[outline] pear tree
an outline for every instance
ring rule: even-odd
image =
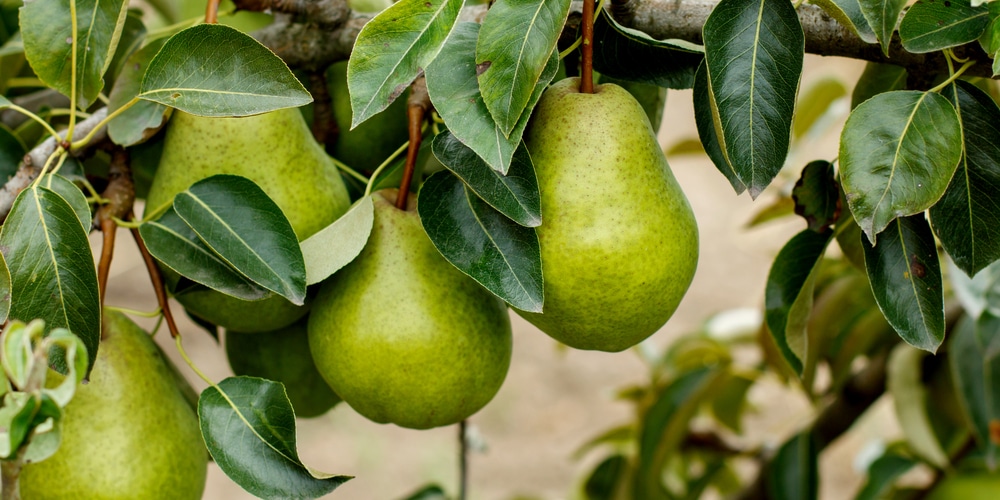
[[[980,0],[492,0],[134,0],[0,0],[0,374],[0,498],[201,498],[210,466],[259,498],[335,498],[350,475],[302,460],[296,447],[296,422],[344,405],[372,421],[417,429],[455,425],[460,436],[458,485],[418,485],[411,498],[468,498],[468,419],[492,402],[512,363],[511,314],[518,314],[566,347],[643,358],[650,373],[643,384],[623,389],[635,418],[579,444],[598,459],[566,496],[590,500],[703,498],[812,499],[830,476],[819,461],[886,397],[893,400],[902,437],[877,449],[865,462],[855,499],[1000,497],[1000,388],[992,388],[993,347],[1000,336],[1000,88],[1000,3]],[[744,333],[720,337],[706,326],[654,352],[646,340],[669,321],[692,281],[706,239],[657,139],[668,91],[691,92],[697,138],[684,146],[718,168],[717,180],[759,207],[751,225],[782,218],[801,224],[771,262],[758,318]],[[184,365],[178,367],[106,295],[123,278],[110,273],[117,228],[127,229],[144,260],[156,311]],[[746,425],[749,393],[773,377],[811,402],[812,419],[788,430],[775,446],[753,445],[756,429]],[[805,54],[851,58],[866,65],[850,93],[844,84],[802,86]],[[840,104],[849,108],[836,155],[798,163],[805,136],[827,125]],[[185,351],[184,338],[211,334],[235,375],[213,380]],[[203,328],[186,332],[173,318],[183,311]],[[187,382],[194,376],[208,386],[198,395]]]

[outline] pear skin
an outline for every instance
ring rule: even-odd
[[[688,201],[674,177],[641,105],[625,90],[615,84],[597,85],[593,94],[581,94],[577,77],[554,83],[541,97],[524,137],[538,180],[543,221],[538,230],[544,281],[543,313],[516,312],[547,334],[568,346],[580,349],[618,352],[637,344],[661,328],[673,314],[693,279],[698,257],[698,228]]]

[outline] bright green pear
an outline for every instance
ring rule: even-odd
[[[653,334],[672,316],[693,278],[698,257],[698,229],[688,201],[674,177],[643,109],[629,93],[615,84],[597,85],[593,94],[579,93],[579,78],[560,80],[543,93],[523,138],[532,158],[539,185],[543,223],[537,230],[540,245],[545,295],[542,313],[517,312],[556,340],[575,348],[615,352],[627,349]]]
[[[168,126],[161,159],[147,198],[146,218],[166,210],[175,195],[200,180],[218,174],[240,175],[256,182],[283,211],[300,241],[332,223],[349,208],[350,202],[344,183],[337,168],[315,140],[298,110],[290,108],[244,118],[214,118],[200,117],[175,110]],[[260,301],[244,301],[208,289],[200,288],[176,297],[190,312],[214,324],[244,332],[258,332],[274,330],[290,324],[304,316],[309,309],[304,306],[295,306],[282,297],[272,294]]]
[[[351,130],[352,111],[347,83],[347,60],[330,65],[326,75],[333,106],[333,112],[339,131],[332,155],[355,170],[372,172],[408,140],[407,107],[408,91],[399,97],[386,109]]]
[[[489,403],[502,384],[510,363],[512,344],[510,321],[505,304],[445,260],[435,248],[424,231],[411,196],[409,209],[403,212],[394,206],[397,189],[373,193],[375,211],[374,225],[367,244],[357,258],[324,283],[314,303],[308,324],[309,344],[318,369],[332,389],[362,415],[378,423],[391,423],[410,428],[422,429],[458,423]]]
[[[21,498],[36,500],[173,500],[200,499],[206,482],[208,454],[201,435],[197,415],[182,394],[168,365],[147,333],[122,314],[105,310],[102,340],[89,382],[78,386],[73,399],[65,409],[61,430],[62,442],[57,452],[49,459],[24,467],[20,477]]]
[[[982,471],[973,473],[964,472],[949,474],[933,488],[927,498],[929,500],[994,500],[1000,497],[1000,475]]]
[[[290,326],[270,332],[246,334],[230,330],[226,330],[225,345],[229,364],[235,374],[260,377],[283,383],[296,415],[300,417],[313,417],[320,416],[342,400],[332,391],[323,379],[312,360],[309,348],[306,319]]]

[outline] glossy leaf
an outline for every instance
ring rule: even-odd
[[[891,394],[894,403],[896,415],[907,442],[912,450],[925,460],[938,467],[945,468],[949,463],[948,457],[934,433],[927,409],[927,400],[928,392],[922,379],[922,362],[926,352],[902,344],[893,349],[887,367],[887,393]]]
[[[908,0],[858,0],[863,15],[874,32],[882,48],[883,54],[887,56],[890,43],[901,13],[903,8],[906,4]]]
[[[24,45],[25,54],[35,73],[43,82],[67,96],[74,94],[73,81],[75,72],[75,95],[79,109],[87,109],[94,102],[104,85],[103,77],[114,55],[126,17],[128,2],[124,0],[52,0],[26,2],[20,11],[20,30]],[[75,2],[77,32],[74,34],[70,12],[70,1]],[[74,36],[76,40],[75,69],[72,62]]]
[[[243,177],[231,175],[216,175],[198,182],[174,197],[174,210],[212,250],[239,272],[257,284],[286,298],[297,306],[304,303],[306,288],[306,271],[302,253],[295,233],[279,207],[252,181]]]
[[[983,450],[987,463],[991,469],[996,467],[999,453],[998,444],[992,437],[991,428],[995,428],[1000,421],[1000,401],[997,397],[996,374],[1000,373],[1000,354],[994,346],[1000,335],[1000,327],[997,316],[986,310],[978,320],[968,316],[963,317],[956,326],[951,337],[948,352],[950,368],[960,406],[979,447]]]
[[[892,451],[887,451],[869,465],[867,478],[865,484],[856,496],[854,500],[882,500],[891,490],[892,486],[899,477],[919,463],[912,458],[901,455]]]
[[[108,134],[116,144],[127,147],[143,142],[151,137],[161,128],[166,121],[169,108],[163,104],[147,100],[141,100],[111,120],[108,125]],[[138,95],[143,77],[150,63],[166,40],[159,39],[142,48],[128,57],[119,76],[115,81],[109,97],[109,111],[113,112],[124,106]]]
[[[69,180],[62,176],[54,174],[50,174],[45,176],[41,181],[41,185],[61,196],[73,209],[84,230],[89,233],[93,225],[93,218],[90,206],[85,196],[79,187]]]
[[[896,91],[877,95],[858,106],[850,115],[843,129],[840,146],[840,167],[841,181],[850,210],[872,244],[893,219],[922,212],[934,204],[943,194],[962,156],[962,129],[955,109],[946,98],[936,93],[912,91]]]
[[[481,95],[477,78],[474,51],[480,26],[475,23],[459,23],[448,40],[444,49],[437,59],[428,66],[426,73],[428,92],[436,110],[449,126],[451,133],[460,141],[474,151],[492,168],[504,174],[508,172],[512,159],[519,144],[530,114],[524,114],[509,135],[503,133],[494,121]],[[553,52],[528,102],[528,109],[533,108],[547,86],[559,69],[558,55]]]
[[[569,13],[570,0],[497,0],[490,7],[480,29],[476,50],[477,77],[484,102],[497,125],[504,136],[509,136],[519,122],[529,103],[542,74],[553,52]]]
[[[4,183],[15,174],[23,157],[27,152],[27,148],[21,139],[10,129],[4,125],[0,124],[0,182]],[[0,108],[4,107],[0,104]]]
[[[996,202],[995,195],[1000,189],[1000,110],[990,96],[970,83],[959,80],[947,92],[958,110],[961,121],[964,141],[964,153],[956,171],[944,195],[930,210],[930,217],[934,231],[957,266],[971,277],[1000,257],[1000,226],[996,222],[1000,217],[1000,206]]]
[[[266,499],[315,498],[325,495],[347,481],[350,477],[319,473],[305,466],[298,457],[295,438],[296,426],[294,414],[283,385],[277,382],[251,377],[230,377],[220,382],[217,387],[209,387],[199,396],[198,413],[203,437],[215,463],[235,482],[255,496]]]
[[[728,180],[738,195],[746,191],[746,186],[729,160],[719,139],[722,133],[720,120],[714,98],[709,87],[708,74],[704,63],[697,68],[693,89],[694,114],[700,141],[706,153],[716,167]]]
[[[930,0],[919,0],[910,6],[900,23],[898,30],[903,47],[910,53],[923,53],[936,51],[958,46],[974,41],[982,35],[990,21],[987,6],[972,7],[969,0],[950,0],[946,1]]]
[[[852,93],[851,108],[855,108],[863,102],[881,93],[905,89],[908,74],[905,68],[895,65],[869,62],[865,66],[863,73],[854,86]]]
[[[434,245],[449,262],[493,293],[516,308],[533,312],[543,312],[543,289],[540,250],[534,229],[520,226],[491,207],[470,191],[459,178],[446,171],[435,173],[426,180],[421,188],[417,208],[424,228]]]
[[[448,131],[436,136],[433,141],[433,151],[438,160],[465,182],[472,191],[496,210],[524,227],[538,227],[542,221],[539,190],[530,156],[526,148],[522,144],[517,150],[513,158],[511,169],[506,175],[502,175],[489,167],[475,152],[467,147]]]
[[[213,24],[200,24],[184,30],[171,37],[149,63],[139,89],[140,98],[176,108],[195,115],[219,117],[248,116],[284,108],[295,107],[310,103],[313,99],[282,60],[267,48],[248,35],[228,26]]]
[[[767,498],[773,500],[814,500],[818,498],[819,482],[818,459],[819,448],[811,432],[807,430],[791,438],[782,445],[777,454],[767,468],[766,484]]]
[[[708,87],[711,95],[713,118],[726,163],[755,198],[765,189],[784,164],[789,148],[793,111],[804,58],[804,36],[795,10],[789,2],[777,0],[722,0],[709,16],[703,29],[706,46],[706,61]]]
[[[643,32],[622,26],[611,16],[606,9],[602,9],[596,17],[594,28],[594,38],[593,61],[594,69],[604,76],[645,83],[672,89],[687,89],[693,86],[695,72],[704,57],[704,48],[679,40],[655,40]]]
[[[261,300],[269,294],[267,290],[257,285],[241,274],[206,245],[171,206],[158,220],[144,222],[139,228],[140,234],[151,255],[167,267],[184,277],[228,295],[244,300]]]
[[[820,233],[807,229],[794,236],[783,248],[776,257],[769,273],[765,293],[765,316],[768,327],[784,358],[798,374],[802,374],[807,348],[806,322],[812,307],[815,271],[832,237],[832,232]]]
[[[810,2],[822,8],[827,14],[835,19],[841,24],[851,29],[860,38],[867,43],[876,43],[878,40],[874,32],[862,12],[859,0],[815,0]]]
[[[38,318],[43,319],[47,329],[66,328],[82,339],[88,354],[88,371],[96,357],[101,329],[100,302],[95,265],[87,234],[72,207],[63,197],[43,187],[34,187],[22,191],[18,196],[0,232],[0,248],[11,272],[11,306],[9,318],[29,321]],[[51,362],[60,372],[67,373],[66,361],[57,357]]]
[[[894,220],[881,235],[880,243],[874,247],[865,239],[863,243],[866,269],[875,299],[886,318],[902,339],[912,346],[935,353],[944,338],[945,330],[943,293],[940,266],[933,236],[923,214]]]
[[[829,161],[817,160],[806,165],[792,191],[792,197],[795,202],[795,213],[803,217],[807,222],[810,230],[821,232],[826,230],[838,220],[840,212],[840,189],[834,177],[833,166]]]
[[[355,259],[366,245],[374,223],[374,211],[371,197],[362,197],[347,212],[331,224],[312,235],[300,244],[304,260],[307,279],[307,284],[311,285],[322,281]]]
[[[435,59],[453,28],[464,0],[401,0],[380,13],[362,28],[355,43],[348,65],[348,84],[353,114],[351,129],[384,109],[404,92],[408,85]]]

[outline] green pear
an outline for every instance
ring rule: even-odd
[[[358,257],[324,283],[315,301],[308,325],[310,347],[315,364],[331,388],[359,413],[376,422],[423,429],[457,423],[483,408],[499,390],[509,368],[512,346],[510,320],[504,303],[447,262],[431,243],[422,226],[412,197],[407,211],[395,208],[396,189],[373,193],[375,223],[368,241]]]
[[[961,472],[949,474],[935,486],[927,497],[928,500],[994,500],[1000,497],[1000,475],[983,471],[978,472]]]
[[[332,223],[349,208],[350,202],[345,185],[335,165],[315,140],[298,110],[290,108],[244,118],[212,118],[196,116],[175,110],[167,128],[161,159],[147,197],[146,218],[154,217],[170,206],[175,195],[200,180],[218,174],[240,175],[256,182],[283,211],[300,241]],[[189,292],[177,294],[176,299],[195,315],[220,326],[246,332],[270,331],[289,325],[304,316],[309,309],[305,306],[296,306],[274,293],[259,301],[244,301],[209,289],[196,287]]]
[[[121,313],[105,311],[102,340],[89,382],[78,386],[74,397],[65,409],[61,430],[62,442],[56,453],[46,460],[25,466],[19,478],[22,498],[36,500],[107,500],[120,499],[169,500],[200,499],[206,483],[208,455],[201,434],[197,416],[180,391],[168,365],[148,334]]]
[[[281,329],[270,332],[248,334],[227,330],[225,336],[225,347],[230,366],[235,374],[260,377],[283,383],[296,415],[300,417],[313,417],[321,415],[342,400],[329,388],[312,361],[308,343],[307,322],[303,320]]]
[[[333,112],[339,131],[332,153],[334,157],[356,170],[364,172],[372,172],[408,140],[407,107],[408,90],[394,101],[388,108],[367,120],[352,130],[351,125],[353,115],[347,83],[347,61],[341,61],[331,65],[327,71],[326,75],[333,106]]]
[[[698,256],[698,229],[688,201],[674,177],[642,107],[627,91],[613,84],[595,86],[594,94],[581,94],[577,77],[554,83],[541,97],[524,137],[538,180],[543,221],[537,232],[540,245],[545,295],[542,313],[517,312],[556,340],[575,348],[616,352],[629,348],[655,333],[674,313],[693,278]]]

